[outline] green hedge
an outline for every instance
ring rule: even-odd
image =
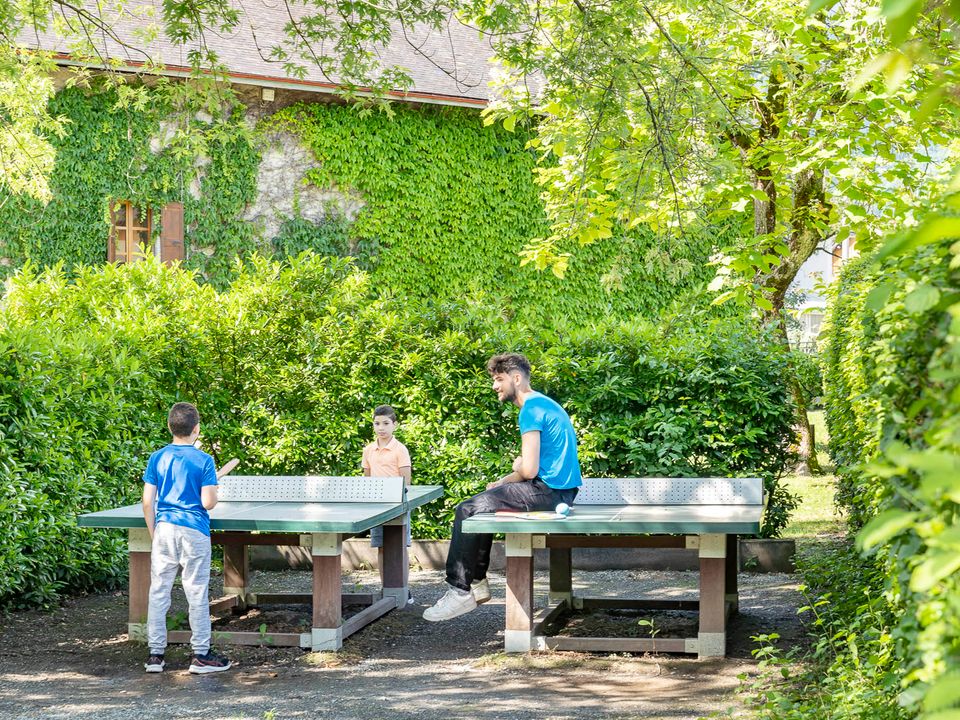
[[[820,627],[819,658],[810,681],[831,680],[793,707],[772,717],[807,717],[815,711],[824,718],[897,717],[951,718],[960,715],[960,426],[960,273],[955,240],[917,232],[903,253],[865,257],[846,266],[833,296],[826,329],[828,340],[823,355],[830,451],[838,467],[838,500],[847,510],[864,555],[843,557],[844,578],[869,577],[870,583],[838,581],[826,587],[836,620]]]
[[[505,322],[498,307],[476,299],[453,305],[417,305],[390,298],[371,299],[371,278],[348,263],[305,254],[285,266],[257,259],[243,269],[226,293],[198,283],[190,273],[149,262],[79,270],[73,283],[58,271],[25,271],[8,282],[0,319],[0,606],[45,603],[64,590],[97,586],[123,573],[123,543],[119,533],[76,528],[76,514],[138,500],[142,469],[151,451],[166,442],[165,411],[174,400],[195,400],[203,416],[203,442],[221,463],[235,454],[251,474],[357,474],[362,446],[371,436],[369,413],[378,403],[393,403],[400,415],[399,437],[411,450],[414,482],[446,486],[446,498],[413,517],[419,537],[441,537],[448,532],[455,504],[507,470],[519,447],[515,407],[498,404],[483,367],[489,355],[509,348],[528,352],[535,367],[534,384],[567,406],[581,436],[584,471],[589,475],[762,475],[774,493],[767,532],[777,532],[790,499],[773,482],[786,465],[792,415],[783,381],[786,359],[772,344],[732,323],[700,320],[659,330],[643,322],[560,336]]]

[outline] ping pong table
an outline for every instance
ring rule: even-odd
[[[762,481],[757,478],[586,478],[568,518],[545,518],[535,512],[525,517],[485,513],[465,519],[463,532],[488,534],[505,533],[506,583],[505,651],[510,652],[551,649],[580,651],[693,653],[701,658],[725,656],[727,615],[738,610],[737,571],[738,534],[757,534],[760,529],[764,506]],[[684,548],[699,552],[699,600],[576,597],[573,592],[571,549],[577,547],[623,547]],[[635,638],[573,637],[547,633],[570,611],[623,608],[642,610],[690,610],[699,612],[698,636],[687,638]],[[534,612],[533,557],[535,548],[549,549],[549,596],[545,609]]]
[[[310,633],[234,632],[213,632],[213,643],[295,646],[317,650],[340,650],[345,638],[396,607],[404,607],[408,598],[406,531],[407,512],[444,495],[442,486],[405,486],[402,478],[294,476],[226,476],[220,480],[219,503],[210,513],[211,543],[223,545],[223,574],[224,596],[211,602],[211,613],[278,603],[312,603],[312,627]],[[131,640],[145,640],[150,575],[151,543],[140,504],[78,516],[78,526],[128,529],[129,573],[129,606],[128,635]],[[312,594],[256,593],[249,588],[248,547],[256,544],[309,547],[312,558]],[[383,525],[383,586],[380,592],[344,593],[341,586],[341,555],[343,539]],[[189,631],[169,631],[168,642],[189,642]],[[366,606],[359,612],[343,621],[342,612],[345,605]]]

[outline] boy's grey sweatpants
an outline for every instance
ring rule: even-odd
[[[171,603],[171,591],[178,569],[182,568],[181,580],[189,606],[189,622],[192,633],[191,643],[194,654],[203,655],[209,651],[211,632],[208,589],[210,572],[211,550],[210,537],[194,529],[159,521],[156,526],[152,545],[151,572],[147,626],[148,647],[151,654],[163,654],[167,644],[166,614]]]

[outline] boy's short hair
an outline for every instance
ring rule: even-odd
[[[193,404],[185,402],[178,402],[173,405],[168,414],[168,428],[173,435],[177,437],[189,437],[200,420],[198,410]]]
[[[528,381],[530,377],[531,367],[529,361],[524,355],[517,353],[505,353],[491,357],[487,364],[487,371],[491,376],[499,374],[510,374],[516,372],[520,372]]]
[[[373,416],[375,418],[382,416],[386,417],[396,424],[397,420],[397,416],[395,410],[389,405],[379,405],[374,409]]]

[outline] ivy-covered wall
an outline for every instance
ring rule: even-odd
[[[110,202],[123,199],[154,210],[154,232],[159,232],[159,208],[170,201],[183,201],[187,232],[188,266],[199,269],[212,280],[223,280],[234,257],[248,255],[257,247],[254,233],[240,218],[244,206],[255,197],[258,154],[251,140],[252,135],[238,117],[198,119],[195,113],[177,113],[168,94],[159,89],[149,92],[150,103],[124,102],[115,87],[93,91],[70,87],[59,92],[51,102],[51,112],[69,119],[67,134],[55,140],[57,152],[55,168],[50,183],[54,199],[45,206],[31,198],[12,197],[0,192],[0,257],[5,258],[4,275],[28,261],[40,267],[63,262],[67,268],[105,263],[109,224]]]
[[[120,199],[155,208],[172,201],[184,202],[186,263],[218,288],[228,285],[236,260],[257,252],[282,256],[306,249],[352,255],[371,273],[374,290],[399,296],[442,301],[480,293],[508,317],[537,320],[550,327],[565,320],[579,326],[604,317],[657,316],[674,304],[698,296],[710,270],[704,265],[714,243],[710,237],[669,242],[640,233],[583,247],[569,247],[572,267],[565,280],[519,265],[519,252],[530,239],[546,232],[544,212],[533,178],[534,155],[525,149],[525,135],[483,125],[476,110],[395,105],[392,114],[358,111],[355,107],[328,103],[298,103],[260,121],[254,130],[238,105],[230,116],[214,119],[173,107],[165,92],[149,91],[150,102],[130,102],[115,88],[92,90],[69,88],[57,93],[51,110],[70,119],[68,134],[56,140],[57,160],[51,185],[55,199],[46,206],[21,198],[0,197],[0,254],[6,275],[28,261],[41,267],[63,261],[67,269],[105,262],[110,200]],[[324,220],[302,216],[295,197],[290,214],[277,218],[278,236],[266,238],[263,223],[244,220],[245,211],[258,200],[257,173],[261,155],[282,134],[295,137],[315,155],[318,164],[303,179],[326,197],[348,197],[362,208],[349,222],[337,214],[334,200]]]

